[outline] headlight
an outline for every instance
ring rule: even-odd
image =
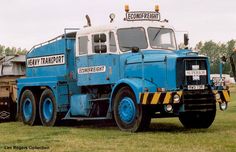
[[[224,102],[220,103],[220,109],[223,111],[227,109],[227,102]]]
[[[166,111],[168,112],[172,112],[173,108],[171,104],[167,104],[169,105],[166,105]]]
[[[175,103],[179,103],[180,101],[180,96],[177,94],[176,93],[173,97],[174,104]]]

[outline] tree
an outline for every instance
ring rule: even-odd
[[[9,48],[11,47],[6,47],[2,45],[0,45],[0,56],[9,56],[18,54],[19,55],[25,55],[28,51],[25,49],[24,49],[13,47]]]
[[[236,42],[235,40],[231,40],[226,43],[219,43],[221,42],[216,43],[212,41],[208,41],[203,43],[204,42],[200,42],[196,45],[196,49],[201,51],[199,53],[208,56],[210,59],[211,73],[220,73],[219,71],[220,61],[221,57],[225,56],[227,58],[227,62],[223,65],[223,73],[227,74],[231,74],[231,67],[229,61],[229,57],[232,52],[233,49]]]
[[[5,47],[1,45],[0,46],[0,56],[2,56],[4,52]]]

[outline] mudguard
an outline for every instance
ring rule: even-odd
[[[134,93],[136,98],[137,103],[140,104],[139,94],[143,92],[143,87],[142,87],[144,83],[144,87],[146,91],[151,92],[156,92],[156,90],[157,86],[153,83],[149,81],[145,80],[144,81],[140,78],[125,78],[120,80],[115,84],[115,86],[113,88],[111,96],[111,98],[112,96],[111,101],[112,99],[115,95],[116,90],[121,86],[119,85],[125,85],[130,87]]]

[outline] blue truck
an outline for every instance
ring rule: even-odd
[[[26,65],[26,77],[18,79],[17,84],[18,91],[17,95],[18,111],[22,118],[23,124],[33,125],[40,122],[43,126],[54,126],[59,120],[93,120],[114,119],[120,130],[133,132],[140,131],[148,128],[152,118],[178,117],[183,126],[189,128],[208,128],[213,123],[216,113],[216,106],[218,102],[221,110],[226,110],[230,100],[229,91],[223,87],[215,88],[210,81],[210,64],[207,56],[202,56],[197,53],[187,49],[179,49],[176,42],[174,29],[170,26],[166,20],[160,20],[160,15],[158,10],[154,11],[129,11],[126,6],[126,17],[123,24],[116,24],[112,22],[114,18],[114,14],[110,15],[112,23],[104,26],[92,26],[87,16],[89,26],[70,32],[66,28],[64,34],[44,43],[34,46],[31,51],[27,54]],[[188,45],[188,37],[185,35],[184,43]]]

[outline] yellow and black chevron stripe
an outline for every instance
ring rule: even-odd
[[[230,102],[230,94],[229,90],[214,90],[213,92],[214,94],[219,93],[220,95],[220,100],[217,100],[217,102],[221,102],[220,103],[224,101],[225,102]]]
[[[180,99],[182,95],[182,91],[177,91],[179,92],[161,92],[149,93],[151,92],[140,93],[140,103],[144,105],[151,105],[162,104],[166,104],[173,103],[172,97],[176,94],[178,94],[180,97]]]

